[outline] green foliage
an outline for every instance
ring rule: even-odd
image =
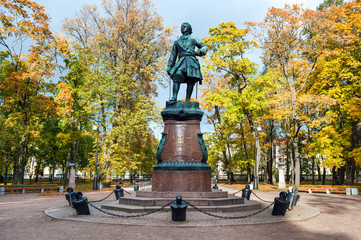
[[[322,2],[318,7],[317,5],[317,10],[320,11],[325,10],[323,9],[328,8],[332,6],[340,6],[344,4],[344,0],[324,0],[323,4]]]

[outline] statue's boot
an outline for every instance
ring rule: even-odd
[[[171,99],[170,98],[170,102],[174,102],[177,101],[177,97],[180,89],[180,83],[176,82],[175,82],[173,84],[173,95]],[[175,78],[179,76],[177,75],[175,75]]]
[[[190,102],[190,99],[194,88],[194,84],[190,83],[187,84],[186,97],[186,102]]]

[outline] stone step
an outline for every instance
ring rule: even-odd
[[[237,204],[220,206],[196,206],[200,209],[204,211],[211,212],[235,212],[255,210],[259,209],[263,206],[259,203],[254,201],[249,201],[245,200],[245,203],[241,204]],[[160,208],[162,206],[139,206],[123,204],[120,204],[116,201],[113,202],[101,205],[101,209],[110,210],[121,211],[131,213],[140,213],[149,212]],[[197,211],[197,210],[190,206],[188,206],[186,211]],[[170,211],[170,206],[165,207],[165,211]]]
[[[229,194],[228,197],[224,198],[207,198],[183,198],[183,200],[186,200],[192,204],[196,205],[197,206],[218,206],[229,205],[242,204],[244,203],[244,199],[231,194]],[[173,200],[175,201],[175,198],[149,198],[129,196],[124,196],[126,197],[119,198],[119,204],[133,205],[144,206],[162,206],[168,203]]]
[[[218,190],[213,189],[211,192],[176,192],[164,191],[166,192],[158,191],[152,191],[149,189],[145,189],[141,191],[136,191],[135,194],[138,197],[159,198],[174,198],[179,194],[183,196],[181,197],[185,199],[188,198],[226,198],[228,197],[228,193],[229,192],[216,189]]]

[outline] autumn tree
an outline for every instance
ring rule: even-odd
[[[232,21],[228,23],[222,23],[218,26],[209,30],[210,37],[203,39],[209,49],[208,55],[204,60],[204,65],[206,76],[205,81],[206,85],[203,96],[208,111],[212,111],[212,115],[208,118],[212,121],[215,127],[215,134],[219,136],[216,139],[219,152],[222,152],[222,161],[230,183],[232,180],[232,170],[229,166],[234,165],[235,159],[233,155],[237,150],[231,147],[232,140],[235,128],[243,131],[242,119],[246,118],[249,124],[254,140],[254,145],[256,149],[255,164],[255,172],[258,173],[258,167],[261,157],[261,147],[255,119],[259,116],[259,106],[247,100],[254,99],[257,103],[257,96],[249,96],[253,91],[248,91],[250,86],[256,87],[254,79],[250,77],[256,73],[256,64],[252,62],[244,56],[247,49],[257,46],[255,42],[246,40],[247,29],[238,29]],[[249,165],[251,157],[247,153],[247,160]],[[239,135],[244,141],[244,132]],[[221,78],[219,80],[213,75],[216,75]],[[248,152],[244,144],[243,149]]]
[[[36,122],[38,117],[48,111],[51,106],[50,99],[46,94],[51,89],[51,85],[48,81],[54,73],[54,69],[56,65],[53,57],[54,39],[49,28],[49,19],[43,7],[30,0],[15,1],[1,0],[0,3],[3,8],[0,14],[1,25],[0,38],[2,62],[2,69],[0,87],[0,92],[1,106],[2,110],[7,111],[6,120],[7,128],[11,128],[16,132],[20,134],[20,140],[14,147],[17,151],[16,173],[14,179],[13,184],[21,184],[23,181],[24,168],[28,157],[27,149],[35,132],[38,131]]]
[[[347,180],[347,184],[354,184],[356,165],[360,166],[360,125],[361,120],[360,111],[360,75],[359,71],[360,61],[360,14],[360,4],[358,0],[342,4],[331,5],[323,9],[316,23],[321,27],[320,36],[325,46],[325,55],[321,58],[322,64],[318,65],[317,74],[312,84],[312,90],[317,94],[328,96],[336,102],[327,112],[328,120],[328,124],[324,124],[316,136],[314,145],[319,144],[323,145],[324,164],[329,165],[333,170],[335,183],[342,184],[346,172]]]
[[[10,112],[4,108],[0,108],[0,127],[1,131],[0,140],[0,174],[5,186],[7,185],[7,181],[10,174],[12,168],[16,168],[16,163],[18,159],[16,158],[17,152],[16,146],[17,148],[18,144],[16,143],[20,142],[20,134],[17,128],[16,129],[9,118]],[[4,66],[1,63],[0,66]],[[1,82],[3,79],[0,80]]]
[[[59,118],[58,125],[61,130],[57,134],[57,138],[61,141],[61,145],[67,147],[67,156],[65,157],[66,161],[60,166],[65,170],[64,173],[63,185],[65,186],[69,169],[69,163],[78,163],[77,168],[80,169],[81,167],[78,160],[80,155],[84,154],[80,149],[89,150],[94,144],[85,140],[89,138],[94,139],[96,138],[90,134],[94,122],[89,105],[89,96],[86,79],[88,72],[87,68],[78,58],[74,53],[65,54],[65,65],[68,70],[67,74],[63,77],[61,77],[57,85],[57,95],[55,99],[57,106],[57,114]]]
[[[317,34],[310,34],[316,31],[313,22],[314,12],[302,9],[297,5],[287,5],[283,8],[270,8],[263,22],[257,23],[247,23],[247,24],[253,35],[258,41],[263,51],[263,61],[267,69],[271,70],[277,75],[284,80],[284,85],[282,94],[277,94],[280,103],[279,109],[285,109],[282,121],[288,121],[287,126],[287,134],[291,140],[292,148],[291,160],[295,165],[294,169],[295,173],[295,184],[299,186],[300,182],[301,171],[299,141],[299,132],[303,124],[301,99],[306,99],[308,82],[323,51],[320,43],[320,39]]]
[[[157,88],[155,81],[160,78],[160,73],[164,68],[164,59],[171,43],[170,38],[172,31],[162,26],[162,20],[154,11],[152,3],[148,1],[126,0],[127,1],[105,0],[102,5],[102,12],[95,6],[85,5],[81,11],[74,18],[66,20],[64,27],[65,32],[75,40],[74,49],[82,65],[86,67],[85,85],[88,102],[88,109],[97,116],[100,116],[101,126],[100,140],[102,148],[99,156],[104,173],[108,176],[113,172],[123,173],[127,170],[134,172],[139,170],[145,156],[147,142],[152,134],[148,125],[155,117],[154,109],[155,103],[152,97],[156,95]]]

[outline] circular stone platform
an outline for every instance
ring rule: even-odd
[[[77,221],[111,224],[130,225],[153,226],[191,227],[214,226],[218,226],[222,225],[227,226],[238,225],[261,224],[283,222],[304,220],[319,215],[320,211],[314,208],[299,204],[291,211],[287,211],[286,216],[272,216],[271,214],[273,206],[257,215],[241,219],[222,219],[209,216],[199,212],[187,211],[186,221],[182,222],[175,222],[171,220],[171,211],[160,212],[137,218],[120,218],[107,215],[89,206],[91,215],[85,216],[86,215],[78,216],[76,213],[70,206],[66,205],[50,208],[45,210],[45,214],[53,218],[58,219]],[[249,211],[229,213],[214,213],[220,216],[244,216],[259,211],[254,209],[253,211]],[[121,215],[135,215],[118,211],[106,210],[109,212]],[[104,201],[100,203],[94,203],[92,204],[100,208],[101,204],[114,202],[112,201]],[[266,207],[269,204],[263,204],[262,208]],[[192,208],[189,205],[188,208]]]

